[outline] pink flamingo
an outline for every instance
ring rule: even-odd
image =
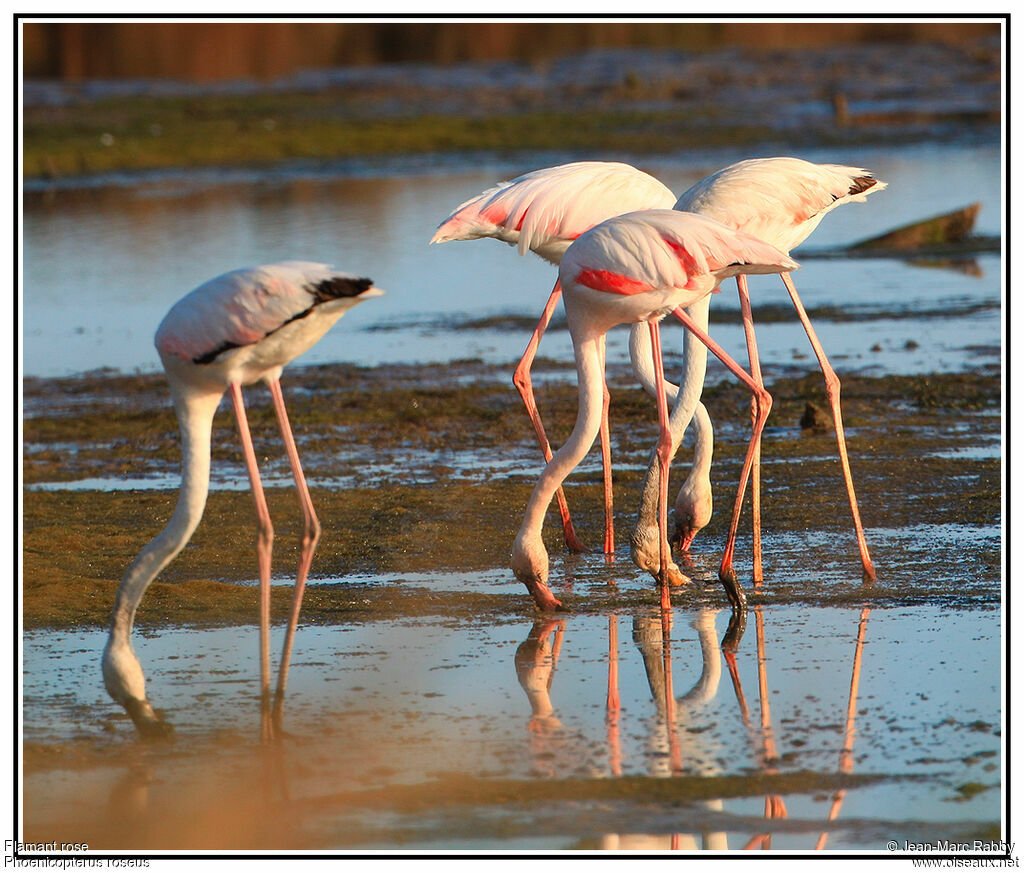
[[[156,714],[146,696],[143,670],[130,642],[135,612],[148,586],[185,546],[201,519],[208,493],[212,420],[226,390],[232,399],[258,518],[257,548],[260,586],[261,691],[265,714],[269,703],[270,667],[269,641],[272,528],[247,421],[241,387],[262,379],[269,387],[300,500],[305,523],[298,571],[276,693],[278,706],[282,703],[293,639],[306,579],[320,532],[287,417],[279,380],[283,367],[313,346],[346,311],[361,301],[384,294],[367,279],[340,272],[325,264],[293,261],[228,272],[199,286],[172,307],[158,328],[154,341],[166,372],[182,435],[182,482],[177,504],[168,525],[144,548],[125,572],[116,594],[108,641],[101,662],[105,686],[112,698],[123,706],[142,734],[166,734],[171,727]]]
[[[829,164],[817,165],[791,156],[740,161],[702,179],[678,198],[675,209],[708,216],[728,226],[750,234],[787,253],[805,240],[816,228],[827,213],[846,203],[863,202],[867,195],[888,187],[865,169]],[[822,369],[835,424],[836,435],[865,581],[874,581],[876,576],[862,527],[849,464],[840,409],[840,383],[816,335],[788,271],[780,273]],[[704,445],[699,444],[694,468],[676,501],[677,535],[681,548],[687,549],[697,531],[711,518],[709,433],[704,432]],[[658,478],[653,461],[645,481],[641,506],[632,539],[634,560],[639,566],[653,571],[658,553],[653,546]],[[672,452],[678,446],[703,384],[705,351],[687,346],[686,371],[672,415]],[[752,484],[754,553],[753,579],[758,583],[762,580],[760,521],[759,439],[755,447]],[[745,275],[736,275],[753,379],[763,388]],[[736,532],[747,476],[742,476],[719,577],[737,586],[733,560]],[[649,390],[654,366],[642,358],[647,347],[640,327],[634,326],[630,349],[637,348],[633,368]]]
[[[512,569],[543,611],[562,606],[548,588],[548,557],[541,534],[545,511],[558,487],[591,447],[601,426],[604,383],[604,337],[609,328],[622,323],[648,323],[655,371],[660,431],[657,453],[660,473],[659,515],[661,607],[670,608],[667,531],[667,471],[671,442],[660,342],[659,320],[673,311],[759,398],[755,431],[758,435],[770,408],[771,397],[681,310],[704,298],[725,278],[743,273],[774,273],[795,269],[797,264],[770,245],[703,216],[669,210],[648,210],[611,218],[581,235],[562,257],[558,282],[563,292],[569,329],[573,342],[579,382],[579,409],[572,435],[547,464],[531,496],[512,551]],[[743,605],[742,590],[725,584],[734,607]],[[752,439],[743,471],[752,463],[755,443]]]
[[[461,204],[437,229],[431,243],[492,237],[516,246],[521,255],[531,250],[557,267],[570,244],[583,232],[606,219],[628,212],[645,209],[669,209],[676,203],[675,195],[657,179],[629,165],[611,162],[579,162],[533,171],[489,189]],[[534,396],[530,372],[542,334],[546,330],[563,290],[557,281],[512,379],[530,415],[546,462],[552,455]],[[607,413],[608,393],[604,387],[601,434],[604,475],[605,529],[605,553],[614,553],[611,468]],[[584,549],[573,527],[562,487],[556,491],[566,545],[576,552]]]

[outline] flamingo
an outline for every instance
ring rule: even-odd
[[[271,552],[273,532],[246,417],[241,387],[263,379],[269,387],[305,519],[300,559],[276,693],[279,705],[283,698],[292,643],[307,575],[320,532],[288,420],[279,379],[284,366],[313,346],[345,312],[359,302],[385,293],[369,280],[340,272],[325,264],[291,261],[228,272],[201,285],[172,306],[156,332],[155,343],[167,376],[182,438],[182,480],[177,505],[167,525],[139,554],[126,571],[116,593],[108,640],[102,658],[103,681],[110,696],[124,707],[142,735],[168,734],[170,726],[158,716],[146,697],[144,672],[130,642],[135,612],[149,585],[185,546],[201,519],[208,493],[212,419],[225,391],[231,396],[258,517],[257,549],[260,586],[261,690],[265,713],[269,699],[270,673],[269,636]]]
[[[787,254],[810,235],[828,212],[846,203],[863,202],[868,195],[888,187],[866,169],[830,164],[815,164],[790,156],[739,161],[701,180],[680,196],[674,209],[708,216],[730,227],[749,233]],[[840,408],[840,383],[816,335],[788,271],[780,273],[821,366],[833,415],[841,464],[854,523],[865,581],[873,582],[876,576],[864,535],[849,464]],[[676,502],[677,540],[685,552],[697,531],[711,518],[710,476],[711,450],[708,432],[698,429],[698,447],[693,471],[680,491]],[[659,479],[653,459],[643,486],[641,506],[632,538],[632,557],[639,567],[653,571],[658,567],[656,507]],[[703,384],[706,352],[693,343],[686,348],[686,369],[672,416],[672,455],[678,446]],[[736,276],[753,379],[763,388],[745,274]],[[760,522],[759,439],[755,448],[752,485],[754,554],[753,578],[756,584],[762,580]],[[634,326],[631,338],[635,374],[650,392],[653,381],[653,368],[641,326]],[[737,586],[733,558],[739,510],[747,476],[742,479],[719,576]]]
[[[517,247],[521,256],[530,250],[557,267],[570,244],[584,231],[611,217],[636,210],[670,208],[677,202],[674,194],[657,179],[629,165],[615,162],[578,162],[536,170],[501,183],[462,203],[439,226],[430,243],[487,238],[495,238]],[[512,377],[532,420],[546,462],[551,460],[552,452],[535,402],[530,371],[541,337],[549,324],[562,292],[560,284],[556,283],[520,362]],[[605,386],[601,428],[605,513],[605,554],[614,553],[611,470],[607,413],[609,396]],[[583,546],[575,532],[561,486],[556,492],[566,545],[573,551],[583,551]],[[710,428],[710,420],[701,405],[702,414],[697,426]]]
[[[547,464],[532,493],[512,551],[512,571],[525,584],[539,610],[560,609],[561,604],[548,588],[548,556],[541,537],[544,515],[554,493],[591,447],[600,429],[603,404],[605,333],[618,323],[648,323],[655,369],[660,432],[657,454],[660,467],[659,513],[661,605],[670,608],[666,519],[668,453],[671,446],[658,321],[673,311],[759,398],[755,435],[761,432],[772,398],[682,310],[711,293],[724,278],[742,273],[776,273],[798,268],[792,259],[754,237],[729,228],[705,216],[662,209],[630,213],[607,220],[581,235],[567,250],[559,266],[558,284],[562,289],[577,368],[579,391],[578,419],[569,438]],[[734,608],[743,604],[742,590],[725,584]],[[749,469],[755,444],[752,439],[744,469]]]

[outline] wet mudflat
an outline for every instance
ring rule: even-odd
[[[661,627],[653,581],[632,567],[626,544],[635,494],[656,432],[652,405],[620,366],[611,375],[620,550],[611,564],[601,554],[566,555],[553,518],[547,528],[554,591],[573,611],[550,621],[539,616],[507,567],[507,551],[540,464],[506,368],[464,360],[441,372],[408,367],[296,366],[286,387],[325,528],[297,640],[281,741],[260,744],[252,510],[226,407],[215,421],[214,491],[194,541],[153,587],[139,613],[136,642],[154,703],[177,728],[174,743],[144,743],[102,688],[98,665],[107,613],[120,572],[172,511],[177,464],[176,427],[160,376],[101,376],[25,383],[25,839],[58,831],[100,848],[547,849],[742,847],[883,849],[888,839],[996,838],[1001,817],[1000,386],[997,372],[845,378],[843,396],[853,468],[879,583],[863,587],[831,431],[803,431],[797,423],[808,401],[824,403],[820,377],[793,371],[771,380],[776,403],[764,449],[765,585],[748,589],[752,607],[732,665],[720,647],[731,617],[715,575],[747,432],[747,396],[713,371],[704,399],[716,424],[715,517],[682,565],[694,583],[675,592],[671,626]],[[297,509],[266,396],[255,389],[251,417],[276,522],[274,650],[279,646],[298,540]],[[541,365],[540,401],[556,441],[565,438],[574,413],[575,389],[562,364]],[[601,524],[599,461],[595,451],[567,490],[582,535],[597,546]],[[608,710],[609,668],[618,666],[619,713]],[[738,568],[749,577],[749,521],[744,518]]]

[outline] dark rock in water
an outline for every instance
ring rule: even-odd
[[[911,250],[962,242],[968,239],[972,234],[976,218],[981,206],[979,202],[961,209],[900,227],[881,235],[860,242],[851,246],[851,250],[877,249],[892,250]]]
[[[831,424],[831,417],[819,406],[812,402],[807,402],[802,416],[799,423],[801,428],[805,430],[826,430],[830,428]]]

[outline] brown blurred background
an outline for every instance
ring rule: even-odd
[[[999,23],[850,21],[846,22],[621,22],[617,21],[566,23],[526,22],[400,23],[318,22],[82,22],[23,23],[24,73],[26,77],[72,80],[96,78],[167,78],[202,81],[237,78],[274,78],[302,69],[407,61],[445,63],[507,59],[533,61],[601,47],[643,47],[700,50],[732,45],[767,48],[812,46],[864,42],[924,42],[967,43],[986,36],[999,36]]]

